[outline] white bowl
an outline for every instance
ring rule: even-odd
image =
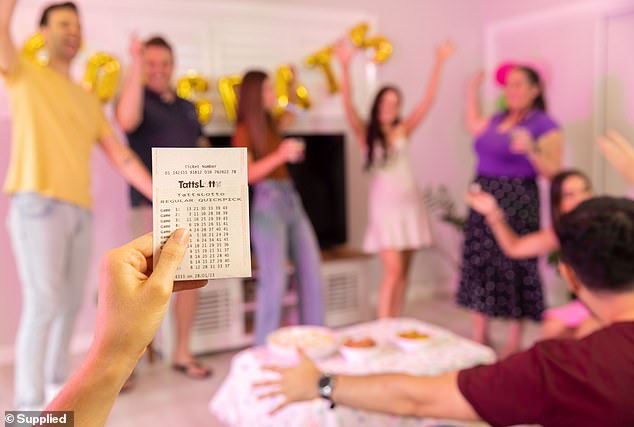
[[[347,361],[354,363],[358,363],[365,362],[377,355],[380,349],[379,345],[375,344],[374,346],[368,347],[352,347],[344,345],[341,345],[339,349],[340,352]]]
[[[308,356],[314,359],[319,359],[327,357],[336,352],[338,347],[338,342],[334,333],[328,328],[313,326],[291,326],[278,329],[267,336],[267,348],[275,355],[286,358],[291,358],[296,356],[298,347],[303,349]]]
[[[408,338],[402,337],[397,334],[394,338],[395,344],[400,348],[405,351],[417,351],[428,347],[433,343],[431,335],[425,338]]]

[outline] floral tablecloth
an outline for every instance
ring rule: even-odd
[[[381,427],[412,426],[451,426],[480,425],[443,420],[393,416],[339,406],[330,411],[328,403],[322,399],[290,405],[272,417],[267,414],[281,401],[277,399],[259,400],[252,386],[254,382],[272,378],[275,374],[263,371],[259,368],[264,364],[282,365],[295,363],[272,354],[264,347],[255,347],[241,352],[234,356],[229,374],[209,404],[209,411],[229,426],[240,427],[271,426],[332,427],[373,426]],[[364,374],[394,372],[418,375],[434,375],[444,372],[495,361],[495,354],[491,349],[458,336],[442,328],[412,319],[386,319],[353,326],[336,331],[342,336],[370,336],[379,344],[380,350],[370,359],[361,363],[351,363],[338,353],[326,359],[317,362],[321,369],[326,372],[352,374]],[[411,329],[430,334],[430,344],[418,350],[405,352],[393,343],[396,333]]]

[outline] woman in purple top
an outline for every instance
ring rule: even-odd
[[[519,66],[508,73],[505,84],[506,110],[487,118],[480,114],[477,93],[483,77],[481,72],[470,82],[467,97],[467,128],[475,138],[475,150],[478,158],[476,182],[482,190],[494,195],[510,226],[520,235],[539,230],[539,197],[536,179],[540,175],[550,179],[560,168],[563,140],[558,124],[547,115],[542,85],[538,74],[531,68]],[[540,320],[544,306],[541,282],[537,271],[537,259],[511,260],[503,254],[482,215],[471,209],[465,228],[465,241],[463,251],[462,274],[457,300],[459,304],[474,311],[474,340],[488,345],[488,321],[492,316],[512,320],[507,344],[500,354],[505,356],[519,350],[522,328],[521,319]]]

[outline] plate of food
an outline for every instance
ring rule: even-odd
[[[272,353],[281,357],[293,357],[297,354],[296,350],[298,347],[304,350],[307,355],[312,358],[317,359],[325,358],[336,352],[338,348],[338,341],[335,334],[328,328],[313,326],[301,325],[281,328],[268,335],[267,340],[267,347]]]
[[[429,346],[431,342],[430,340],[431,336],[429,334],[413,329],[398,332],[395,336],[395,342],[397,346],[406,351],[414,351]]]
[[[366,361],[377,354],[379,350],[379,345],[373,338],[365,336],[357,336],[355,337],[348,337],[344,338],[339,349],[340,353],[344,356],[344,358],[350,362],[361,362]]]

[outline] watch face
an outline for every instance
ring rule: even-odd
[[[319,386],[320,388],[324,388],[330,385],[330,377],[326,376],[321,376],[319,380]]]
[[[319,391],[321,396],[327,398],[329,398],[332,393],[333,388],[332,377],[327,375],[323,375],[319,380]]]

